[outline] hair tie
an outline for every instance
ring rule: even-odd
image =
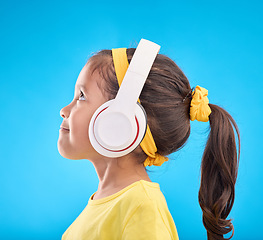
[[[186,99],[187,97],[188,99],[189,94],[191,94],[194,88],[194,86],[187,94],[182,101],[183,103]]]
[[[193,121],[195,120],[205,122],[209,121],[209,116],[211,113],[211,109],[209,106],[209,101],[207,96],[208,94],[208,90],[199,86],[196,86],[195,90],[192,93],[192,99],[190,103],[190,120]]]
[[[142,149],[148,156],[146,160],[144,162],[144,167],[149,166],[155,165],[156,166],[160,166],[164,163],[162,162],[168,161],[168,158],[161,155],[157,153],[157,148],[153,138],[149,127],[147,123],[147,127],[145,135],[140,145]],[[122,81],[124,77],[129,65],[126,52],[126,48],[119,48],[117,49],[112,49],[112,53],[115,70],[119,86],[121,86]],[[138,101],[140,102],[139,98]]]

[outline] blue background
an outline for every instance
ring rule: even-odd
[[[133,0],[116,2],[72,1],[0,1],[0,83],[1,129],[0,152],[0,239],[60,239],[63,233],[85,207],[91,194],[97,190],[98,180],[93,164],[86,160],[74,161],[61,157],[57,149],[57,141],[61,122],[60,109],[71,102],[74,94],[74,87],[79,73],[92,52],[107,48],[135,47],[142,37],[162,45],[160,53],[166,54],[174,60],[187,76],[192,87],[199,85],[207,89],[209,101],[226,109],[233,117],[239,126],[241,137],[241,153],[239,173],[236,185],[236,199],[232,210],[228,218],[232,218],[235,229],[234,239],[263,239],[261,224],[263,192],[261,184],[263,180],[262,173],[263,160],[262,147],[262,118],[263,102],[262,98],[263,28],[262,5],[260,1],[169,1],[154,2]],[[209,131],[209,123],[194,121],[187,145],[180,151],[172,156],[172,160],[159,167],[149,167],[154,173],[150,173],[151,180],[159,183],[164,194],[178,231],[180,239],[206,239],[206,231],[202,222],[202,212],[198,202],[198,193],[200,181],[200,164]]]

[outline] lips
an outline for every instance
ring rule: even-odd
[[[59,127],[63,130],[69,131],[69,129],[65,127],[61,126]]]

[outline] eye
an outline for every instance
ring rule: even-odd
[[[85,97],[82,91],[80,89],[80,94],[79,98],[83,97],[85,98]],[[77,99],[79,100],[81,99]],[[86,99],[84,99],[84,100],[85,100]]]

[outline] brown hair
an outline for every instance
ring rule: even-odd
[[[230,220],[226,220],[233,206],[235,195],[235,186],[238,169],[238,164],[240,156],[240,137],[238,127],[234,120],[226,110],[214,104],[209,104],[212,111],[209,117],[210,127],[210,131],[202,159],[201,168],[201,182],[198,196],[200,205],[203,212],[203,223],[207,231],[208,240],[217,240],[226,239],[222,236],[232,231],[231,239],[234,233],[234,227]],[[148,123],[157,147],[158,153],[165,156],[170,154],[179,150],[185,145],[190,133],[190,103],[192,98],[191,89],[188,79],[174,61],[162,54],[158,54],[147,79],[140,96],[141,103],[147,114]],[[111,50],[102,50],[92,56],[87,63],[90,63],[92,73],[97,69],[105,81],[100,87],[105,93],[109,100],[115,98],[119,88],[113,62]],[[132,154],[135,154],[140,164],[142,164],[147,156],[139,146]],[[127,51],[128,62],[130,62],[136,48],[128,48]],[[237,154],[234,127],[237,133],[239,147],[237,158]]]

